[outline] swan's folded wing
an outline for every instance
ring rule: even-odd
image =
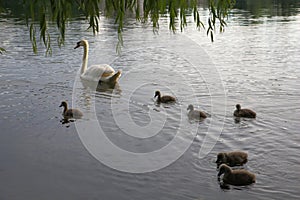
[[[104,65],[93,65],[88,68],[82,76],[81,74],[81,78],[86,80],[93,81],[98,81],[102,79],[100,78],[105,78],[110,76],[114,74],[115,72],[115,70],[110,66],[106,64],[102,64]]]

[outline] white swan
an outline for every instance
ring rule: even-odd
[[[114,84],[116,83],[121,75],[121,71],[114,72],[116,71],[110,66],[106,64],[97,65],[93,65],[88,68],[87,67],[88,61],[88,57],[89,45],[87,40],[80,40],[74,48],[75,49],[81,47],[79,46],[83,46],[84,50],[83,59],[81,70],[81,79],[88,81],[96,81]]]

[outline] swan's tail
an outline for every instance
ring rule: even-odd
[[[119,69],[115,74],[107,79],[107,82],[112,83],[116,83],[120,77],[121,76],[121,72]]]

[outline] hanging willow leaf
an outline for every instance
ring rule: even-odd
[[[0,54],[2,54],[7,51],[3,48],[1,46],[0,49]]]
[[[36,31],[33,23],[31,23],[30,28],[30,39],[32,44],[33,52],[36,53],[37,53],[37,49],[36,36]]]
[[[187,26],[187,16],[192,14],[197,28],[200,30],[201,28],[205,29],[205,26],[200,19],[200,15],[198,10],[199,2],[198,0],[117,0],[105,0],[102,8],[101,5],[102,0],[51,0],[47,1],[41,0],[23,0],[24,7],[26,15],[26,22],[30,29],[30,39],[32,43],[33,51],[37,54],[37,49],[36,30],[39,30],[40,40],[44,44],[47,54],[52,52],[51,46],[52,42],[51,38],[52,34],[57,34],[53,30],[49,31],[50,23],[56,25],[58,33],[57,42],[59,47],[64,44],[68,20],[74,17],[73,12],[75,10],[85,16],[87,20],[89,29],[95,34],[99,33],[100,14],[100,10],[104,11],[106,17],[115,19],[115,23],[118,27],[117,29],[119,44],[118,42],[117,49],[123,45],[122,33],[124,29],[124,23],[127,17],[134,14],[137,21],[147,25],[149,21],[152,25],[154,33],[158,31],[160,26],[159,22],[161,17],[168,17],[170,30],[176,33],[178,26],[182,32]],[[236,0],[209,0],[208,4],[209,8],[207,33],[213,42],[214,29],[216,31],[216,24],[218,24],[220,32],[223,32],[226,25],[225,19]]]

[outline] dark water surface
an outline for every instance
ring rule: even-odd
[[[300,45],[300,25],[299,4],[294,4],[291,14],[276,15],[265,12],[260,13],[242,10],[243,6],[234,10],[228,21],[228,26],[225,33],[216,35],[215,42],[211,43],[203,31],[199,33],[191,24],[186,32],[173,35],[161,25],[160,35],[154,35],[151,28],[146,28],[129,21],[124,36],[125,45],[120,55],[116,55],[115,50],[117,42],[116,31],[110,20],[102,19],[100,34],[94,37],[90,32],[82,32],[86,28],[83,21],[78,20],[70,23],[65,46],[60,49],[53,48],[53,57],[44,57],[43,52],[33,56],[29,39],[29,32],[22,22],[13,18],[0,17],[0,32],[1,44],[7,51],[4,55],[0,55],[0,128],[0,199],[147,199],[300,199],[300,173],[300,137],[299,133],[300,105]],[[78,126],[91,121],[90,115],[94,104],[98,121],[103,131],[114,144],[127,151],[139,153],[158,151],[169,144],[178,136],[178,144],[187,144],[194,138],[187,151],[183,152],[180,145],[172,146],[172,151],[181,157],[166,167],[146,173],[127,173],[113,169],[95,159],[83,145],[74,123],[62,124],[60,101],[67,100],[71,105],[74,86],[78,91],[76,106],[81,108],[85,115],[83,119],[77,120]],[[94,95],[80,84],[73,86],[81,65],[82,49],[73,50],[74,45],[82,38],[90,41],[89,64],[107,63],[123,72],[117,90],[100,90]],[[222,190],[218,181],[215,161],[218,151],[244,150],[249,153],[249,162],[244,167],[257,175],[257,183],[246,187],[231,187]],[[236,102],[257,112],[257,119],[236,121],[232,116]],[[189,121],[186,114],[188,103],[212,115],[202,122]],[[158,88],[163,93],[176,95],[178,103],[166,106],[154,104],[153,95]],[[159,166],[160,162],[154,159],[144,163],[122,163],[146,167]],[[199,151],[206,143],[213,148],[204,158],[199,158]],[[158,133],[152,131],[157,129]]]

